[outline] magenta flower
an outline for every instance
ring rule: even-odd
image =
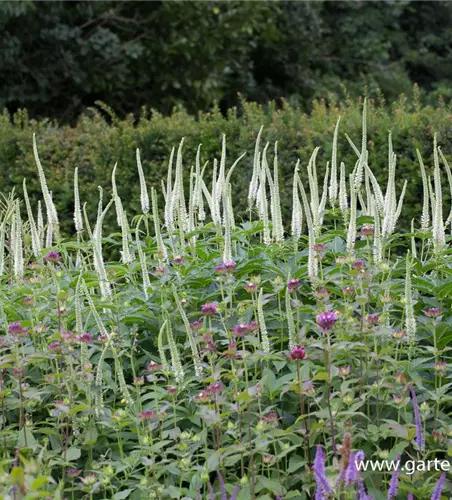
[[[304,346],[292,346],[289,356],[290,360],[303,360],[306,356],[306,350]]]
[[[157,415],[155,411],[153,410],[144,410],[140,412],[139,411],[138,417],[139,415],[140,420],[144,421],[145,420],[149,420],[154,419]]]
[[[201,309],[204,316],[209,316],[214,314],[217,313],[218,307],[219,306],[215,303],[206,303],[201,306]]]
[[[67,474],[69,478],[75,478],[79,476],[83,471],[84,470],[80,469],[71,468],[67,470]]]
[[[257,284],[250,282],[248,282],[244,287],[247,292],[250,293],[256,292],[258,287],[257,288]]]
[[[24,336],[28,334],[28,329],[22,327],[20,322],[13,322],[8,326],[8,330],[9,334],[16,336]]]
[[[55,341],[57,342],[53,342],[49,343],[48,348],[51,351],[57,351],[61,350],[62,345],[60,344],[62,343]]]
[[[76,337],[76,341],[82,343],[92,343],[95,341],[90,333],[82,333],[82,334]]]
[[[374,236],[375,229],[374,226],[370,225],[364,225],[361,229],[360,233],[363,238],[370,238]]]
[[[324,312],[320,313],[316,316],[316,320],[317,324],[322,330],[324,334],[329,330],[334,327],[335,324],[338,318],[337,313],[334,311],[330,312]]]
[[[297,278],[293,279],[291,279],[287,282],[287,286],[289,293],[291,293],[295,291],[299,288],[300,288],[301,284],[300,280]]]
[[[214,270],[216,274],[225,274],[227,271],[225,267],[224,263],[215,266]]]
[[[426,309],[423,311],[424,315],[430,318],[439,318],[437,317],[441,316],[441,310],[438,308],[433,308],[435,307]]]
[[[168,386],[167,393],[170,395],[175,395],[177,392],[177,388],[173,386],[169,387]]]
[[[211,341],[210,342],[206,342],[203,348],[204,351],[210,353],[215,353],[217,348],[217,346],[215,342]]]
[[[378,313],[374,313],[372,314],[368,314],[366,318],[366,321],[369,323],[374,325],[379,323],[379,321],[380,317]]]
[[[57,262],[61,261],[61,257],[60,253],[54,251],[50,251],[44,256],[44,260],[45,260],[48,262]]]
[[[234,261],[224,262],[225,269],[229,272],[233,272],[235,270],[236,264]]]
[[[349,375],[351,371],[351,366],[349,365],[345,365],[347,366],[342,366],[338,368],[339,374],[340,376],[344,378],[348,376]]]
[[[278,419],[278,415],[274,412],[271,412],[266,415],[262,417],[262,421],[266,423],[271,424],[277,423]]]
[[[357,271],[361,271],[365,268],[365,264],[363,260],[357,259],[359,260],[355,260],[351,265],[352,269],[359,270]]]
[[[344,288],[343,291],[344,296],[350,296],[354,295],[355,291],[356,290],[352,287],[348,286]]]
[[[207,387],[205,391],[206,392],[210,394],[217,394],[222,392],[222,386],[220,382],[217,382]]]
[[[400,329],[397,329],[392,332],[393,339],[394,338],[398,340],[402,340],[405,338],[405,334],[404,330]]]
[[[324,252],[327,250],[327,246],[326,245],[321,243],[317,243],[312,246],[312,249],[316,252],[321,253],[319,252]]]
[[[203,325],[203,320],[202,318],[189,324],[190,328],[190,329],[195,330],[199,330]]]
[[[33,303],[33,298],[31,297],[25,297],[23,300],[23,302],[25,305],[29,305]]]
[[[185,258],[181,256],[176,256],[175,258],[174,256],[173,263],[176,265],[180,265],[184,264],[185,260]]]
[[[159,277],[161,277],[165,274],[166,270],[164,267],[156,267],[154,274]]]
[[[252,322],[244,324],[243,323],[238,325],[234,326],[233,331],[235,337],[241,337],[248,333],[249,333],[257,329],[258,327],[257,323],[253,320]]]
[[[153,361],[149,361],[147,365],[147,371],[151,372],[163,370],[163,365],[159,363]]]
[[[215,266],[215,272],[218,274],[224,274],[231,273],[235,270],[236,264],[234,261],[228,261],[230,262],[225,262],[220,264],[220,265]]]

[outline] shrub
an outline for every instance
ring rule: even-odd
[[[40,195],[36,169],[31,149],[31,136],[34,131],[37,135],[41,156],[56,203],[63,220],[62,231],[71,232],[72,184],[74,169],[79,168],[82,199],[87,202],[92,215],[100,185],[108,194],[111,189],[110,177],[114,164],[118,164],[116,175],[120,197],[131,200],[133,209],[137,209],[138,176],[134,149],[139,148],[146,177],[156,186],[165,178],[169,155],[173,147],[185,136],[184,163],[187,172],[194,163],[197,147],[202,142],[201,157],[203,162],[209,161],[207,172],[211,172],[213,159],[217,157],[222,134],[226,134],[229,157],[234,158],[247,151],[241,176],[234,179],[235,204],[238,215],[242,216],[246,208],[247,186],[251,177],[254,143],[260,127],[264,126],[262,141],[278,141],[281,173],[282,211],[289,216],[292,174],[295,163],[300,158],[302,179],[306,180],[306,166],[314,147],[320,147],[318,161],[321,173],[331,157],[332,138],[337,119],[341,117],[338,139],[338,160],[344,162],[348,171],[352,171],[357,158],[345,137],[345,130],[359,148],[361,140],[361,103],[347,99],[343,102],[315,102],[312,113],[308,115],[286,103],[278,110],[273,102],[266,107],[244,101],[240,109],[231,109],[225,118],[217,110],[206,114],[200,113],[196,119],[182,110],[175,111],[169,118],[154,112],[150,117],[145,111],[136,123],[133,119],[119,120],[109,110],[110,118],[97,109],[82,117],[75,127],[61,126],[49,121],[31,122],[24,110],[11,117],[5,112],[0,120],[0,178],[4,193],[18,186],[26,176],[31,199],[36,202]],[[452,150],[450,142],[451,115],[449,107],[442,104],[435,108],[420,106],[417,91],[411,103],[402,97],[393,107],[373,100],[368,101],[368,140],[369,162],[380,182],[384,182],[387,171],[387,139],[390,129],[401,175],[395,180],[399,189],[405,179],[409,181],[401,227],[409,229],[410,219],[419,215],[422,187],[416,149],[420,149],[429,174],[432,172],[432,142],[435,131],[446,155]],[[114,227],[111,219],[107,219],[106,226],[110,232]]]

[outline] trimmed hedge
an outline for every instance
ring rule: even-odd
[[[104,199],[111,193],[110,177],[114,164],[118,163],[116,178],[120,197],[139,211],[139,183],[135,160],[135,149],[140,148],[142,161],[149,185],[157,185],[166,178],[168,157],[172,148],[185,136],[184,163],[187,174],[193,164],[198,144],[202,142],[202,162],[219,158],[221,151],[221,134],[227,135],[227,166],[246,150],[247,154],[233,176],[235,205],[246,210],[248,183],[252,169],[254,143],[260,126],[264,124],[263,141],[277,141],[282,178],[281,187],[285,195],[281,199],[285,210],[291,210],[292,175],[296,160],[300,158],[303,171],[314,148],[319,145],[318,165],[321,171],[330,159],[333,132],[337,119],[341,116],[338,147],[338,160],[345,163],[347,172],[351,172],[356,162],[356,156],[345,137],[346,132],[360,149],[362,101],[354,102],[347,98],[342,102],[314,102],[313,111],[308,115],[285,102],[279,110],[273,102],[265,106],[243,101],[239,109],[233,108],[224,116],[217,110],[194,117],[179,109],[170,116],[144,110],[139,120],[129,118],[120,120],[102,104],[81,117],[76,126],[62,126],[48,120],[38,122],[30,120],[26,111],[19,111],[12,117],[5,111],[0,118],[0,190],[8,194],[14,187],[21,190],[23,178],[27,178],[27,188],[32,199],[37,202],[41,195],[32,149],[32,133],[36,132],[41,160],[61,218],[63,231],[68,230],[72,221],[72,180],[75,167],[79,167],[79,175],[82,201],[88,202],[88,214],[95,216],[99,185],[105,190]],[[428,171],[432,171],[433,134],[438,133],[438,141],[446,157],[452,157],[451,131],[452,113],[449,106],[441,102],[436,108],[420,106],[416,87],[411,100],[402,96],[396,104],[388,106],[382,100],[368,100],[368,139],[369,163],[377,177],[384,186],[387,173],[388,131],[393,130],[394,149],[398,156],[397,169],[397,181],[399,190],[405,178],[409,180],[405,205],[410,208],[401,223],[401,230],[408,229],[410,218],[419,216],[421,210],[422,190],[416,148],[420,149]],[[113,216],[106,222],[107,230],[117,231]]]

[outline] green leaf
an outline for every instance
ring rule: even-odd
[[[68,448],[66,452],[66,460],[70,462],[71,461],[77,460],[81,455],[81,451],[80,449],[75,447],[70,447],[72,448]]]
[[[125,489],[127,490],[123,490],[116,493],[115,494],[113,497],[114,500],[123,500],[129,497],[129,495],[135,490],[133,489]]]
[[[271,492],[271,493],[275,493],[279,495],[285,495],[286,491],[283,485],[279,482],[275,480],[270,479],[264,476],[256,476],[256,491],[259,492],[265,489]]]

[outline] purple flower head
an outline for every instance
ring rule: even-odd
[[[352,269],[356,270],[361,271],[365,268],[365,264],[363,260],[359,259],[357,260],[355,260],[351,265]]]
[[[215,342],[211,341],[210,342],[206,342],[203,348],[203,349],[205,352],[214,353],[216,352],[217,346]]]
[[[44,256],[44,260],[45,260],[48,262],[57,262],[61,261],[61,257],[60,253],[54,251],[50,251]]]
[[[26,297],[23,299],[23,303],[26,305],[29,305],[33,303],[33,301],[34,301],[32,297]]]
[[[354,287],[348,286],[344,288],[343,291],[344,296],[350,296],[354,295],[355,291]]]
[[[432,495],[431,500],[440,500],[441,498],[442,489],[443,489],[446,477],[445,471],[444,473],[443,471],[435,487],[434,491]]]
[[[175,256],[173,260],[173,263],[176,265],[180,265],[184,264],[185,260],[185,258],[181,256]]]
[[[215,266],[214,270],[216,274],[225,274],[227,272],[225,267],[224,264],[220,264],[220,265]]]
[[[441,316],[441,310],[438,308],[432,307],[434,308],[428,308],[423,311],[424,315],[430,318],[439,318],[437,317]]]
[[[216,313],[218,309],[218,307],[216,303],[206,303],[201,306],[201,310],[204,316],[208,316],[212,315]]]
[[[306,354],[306,350],[304,346],[292,346],[291,351],[288,357],[292,360],[302,360],[305,358]]]
[[[14,336],[24,336],[28,334],[28,329],[22,327],[20,322],[12,322],[8,327],[8,333]]]
[[[338,318],[337,313],[334,311],[330,312],[323,312],[318,314],[316,318],[317,325],[323,330],[323,333],[325,333],[332,328],[335,324]]]
[[[238,325],[237,325],[233,328],[233,332],[235,337],[241,337],[248,333],[252,332],[252,331],[257,329],[258,327],[257,322],[253,321],[249,323],[242,323]]]
[[[82,343],[92,343],[95,341],[90,333],[82,333],[82,334],[76,337],[76,341]]]
[[[301,285],[301,283],[299,279],[297,278],[293,279],[291,279],[287,282],[287,286],[289,293],[291,293],[297,290]]]
[[[316,498],[323,498],[329,494],[333,491],[331,486],[325,474],[325,455],[321,446],[317,445],[315,458],[313,467],[312,467],[317,485]]]
[[[403,340],[405,337],[405,331],[401,329],[397,329],[393,331],[392,336],[397,340]]]
[[[245,290],[249,293],[252,293],[257,291],[258,287],[256,283],[249,282],[244,286]]]
[[[195,330],[199,330],[203,325],[203,320],[202,318],[198,320],[191,323],[190,324],[190,329]]]
[[[51,351],[60,351],[62,346],[60,342],[51,342],[50,344],[49,342],[48,349]]]
[[[366,321],[370,324],[371,324],[375,325],[379,323],[380,317],[378,313],[374,313],[372,314],[368,314],[366,318]]]
[[[138,415],[140,419],[140,420],[144,421],[145,420],[150,420],[154,419],[157,415],[155,411],[153,410],[142,410]]]
[[[270,412],[262,417],[262,421],[268,424],[272,424],[277,423],[278,419],[278,415],[274,412]]]
[[[156,267],[154,274],[159,277],[161,277],[165,274],[166,270],[164,267]]]
[[[159,371],[163,369],[163,365],[159,363],[155,362],[151,360],[151,361],[148,362],[147,367],[147,371],[150,372]]]
[[[326,245],[321,243],[316,243],[318,244],[314,244],[312,247],[313,250],[318,253],[324,252],[327,250],[327,246]]]
[[[67,470],[67,474],[69,478],[75,478],[79,476],[83,471],[84,470],[80,469],[71,468]]]
[[[223,265],[227,272],[231,273],[235,270],[236,264],[234,261],[231,261],[223,263]]]
[[[414,388],[411,383],[409,387],[410,391],[413,405],[414,417],[416,428],[416,443],[421,450],[423,450],[425,445],[423,430],[422,421],[416,395]]]
[[[362,237],[365,238],[370,238],[374,236],[375,228],[374,226],[370,225],[365,225],[361,228],[360,232]]]
[[[390,481],[388,492],[388,497],[387,495],[388,500],[391,500],[396,497],[398,489],[399,480],[400,466],[400,455],[398,455],[396,461],[396,468],[394,471]]]
[[[218,394],[222,392],[222,386],[220,382],[217,382],[207,387],[205,391],[206,392],[210,394]]]
[[[168,386],[167,393],[170,395],[175,395],[177,392],[177,388],[173,386],[169,387]]]
[[[220,274],[226,274],[231,273],[235,270],[236,264],[233,260],[228,262],[224,262],[219,265],[215,266],[214,271],[215,269],[215,273]]]

